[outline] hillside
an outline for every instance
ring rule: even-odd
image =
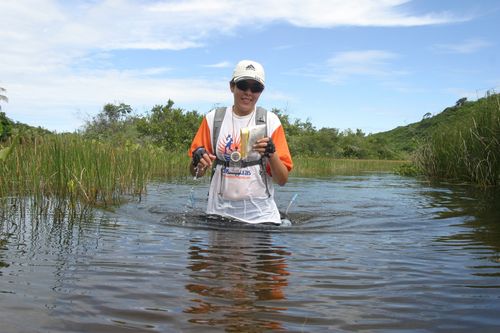
[[[20,122],[16,122],[7,117],[4,112],[0,112],[0,143],[8,139],[12,134],[16,132],[20,132],[36,134],[48,134],[52,133],[52,132],[41,127],[36,127],[25,124]]]
[[[481,111],[481,103],[487,98],[498,98],[499,94],[489,94],[488,97],[482,98],[476,101],[468,101],[464,98],[458,100],[454,106],[448,107],[441,112],[433,116],[426,114],[422,120],[405,126],[400,126],[391,130],[370,135],[373,138],[386,143],[391,150],[407,155],[414,151],[422,140],[431,135],[438,127],[445,126],[452,126],[469,118],[475,113]]]

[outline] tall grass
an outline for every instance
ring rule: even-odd
[[[422,170],[425,175],[432,179],[443,179],[465,181],[474,183],[483,186],[498,185],[500,180],[500,104],[499,95],[495,94],[481,99],[475,104],[475,108],[466,120],[461,122],[442,125],[433,134],[418,150],[415,155],[414,161],[418,168]]]
[[[145,192],[148,182],[159,179],[164,180],[188,176],[188,159],[185,152],[168,152],[161,148],[150,146],[146,147],[128,144],[114,146],[108,143],[87,140],[76,134],[67,135],[21,136],[17,145],[4,159],[0,160],[0,218],[15,212],[30,212],[32,216],[54,215],[59,219],[68,217],[77,218],[86,214],[91,208],[96,206],[107,207],[120,203],[125,197],[130,195],[140,199]],[[292,176],[328,176],[334,174],[351,174],[366,171],[390,171],[404,161],[360,160],[342,160],[327,158],[311,158],[295,157],[294,161],[295,167]],[[6,145],[12,146],[13,142]]]
[[[306,177],[315,177],[328,176],[342,174],[358,174],[362,172],[384,172],[391,171],[405,163],[407,161],[383,160],[371,160],[349,159],[335,159],[327,157],[302,157],[298,156],[293,158],[294,164],[293,176]]]
[[[140,196],[145,192],[148,181],[157,178],[176,177],[187,173],[187,158],[185,153],[168,152],[161,148],[132,145],[115,146],[94,141],[86,140],[77,135],[51,135],[28,138],[21,138],[18,145],[4,161],[0,161],[0,198],[28,198],[40,205],[47,199],[56,199],[68,205],[108,206],[119,203],[124,195]]]

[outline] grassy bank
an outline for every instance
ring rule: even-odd
[[[348,159],[318,158],[320,157],[294,157],[294,165],[293,176],[304,177],[315,177],[328,176],[342,174],[358,174],[364,172],[384,172],[391,171],[405,163],[405,161],[385,160],[370,160]]]
[[[484,186],[498,185],[500,181],[500,99],[498,93],[481,99],[476,102],[451,110],[455,115],[455,121],[450,116],[450,121],[441,124],[423,143],[415,153],[414,160],[417,167],[428,177],[432,179],[441,179],[465,181]]]
[[[101,143],[94,140],[87,140],[76,134],[63,135],[25,136],[14,139],[18,141],[8,143],[4,146],[15,147],[0,160],[0,207],[3,203],[2,212],[7,212],[7,207],[15,207],[28,206],[21,211],[30,211],[36,216],[50,211],[62,214],[78,215],[92,207],[98,206],[107,207],[118,204],[127,196],[141,197],[145,193],[147,184],[154,180],[165,180],[188,177],[188,159],[185,152],[169,152],[164,149],[152,146],[144,147],[137,145],[116,145]],[[400,161],[374,160],[354,160],[306,157],[295,157],[295,167],[292,176],[306,177],[328,176],[338,174],[353,174],[365,172],[390,171],[404,162]]]
[[[0,197],[24,197],[39,198],[41,203],[42,198],[57,198],[92,205],[110,205],[118,203],[123,195],[129,194],[139,196],[144,193],[147,182],[155,178],[166,178],[186,174],[187,158],[185,154],[170,153],[161,148],[132,145],[114,146],[84,139],[77,135],[51,135],[29,138],[22,138],[20,142],[6,159],[0,162]]]

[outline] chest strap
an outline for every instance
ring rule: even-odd
[[[226,167],[234,166],[236,167],[245,168],[250,166],[259,165],[261,164],[262,159],[255,160],[251,161],[244,161],[234,162],[222,160],[217,158],[214,162],[215,164],[214,168],[217,165],[222,165]]]
[[[263,179],[265,183],[266,190],[266,194],[270,197],[271,195],[269,189],[267,177],[265,171],[264,160],[261,158],[257,160],[249,161],[232,162],[223,160],[217,158],[213,163],[211,179],[213,178],[215,171],[217,165],[222,165],[226,168],[232,166],[243,168],[255,165],[259,165],[261,166],[260,170],[260,174]],[[222,190],[223,172],[223,168],[221,168],[221,175],[220,177],[221,181],[220,190],[219,194],[222,195]]]

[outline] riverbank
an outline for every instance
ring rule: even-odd
[[[17,145],[0,163],[0,198],[21,201],[27,198],[36,207],[41,210],[50,202],[57,201],[64,207],[96,206],[105,207],[112,206],[120,203],[124,196],[140,197],[145,194],[147,184],[155,179],[165,181],[175,178],[189,177],[188,166],[189,160],[185,152],[172,152],[152,145],[142,146],[135,144],[114,145],[93,140],[88,140],[77,134],[64,134],[62,135],[27,136],[14,139],[19,141],[11,142],[10,146]],[[367,172],[390,172],[405,161],[340,159],[298,156],[294,158],[294,169],[292,175],[300,177],[314,177]]]

